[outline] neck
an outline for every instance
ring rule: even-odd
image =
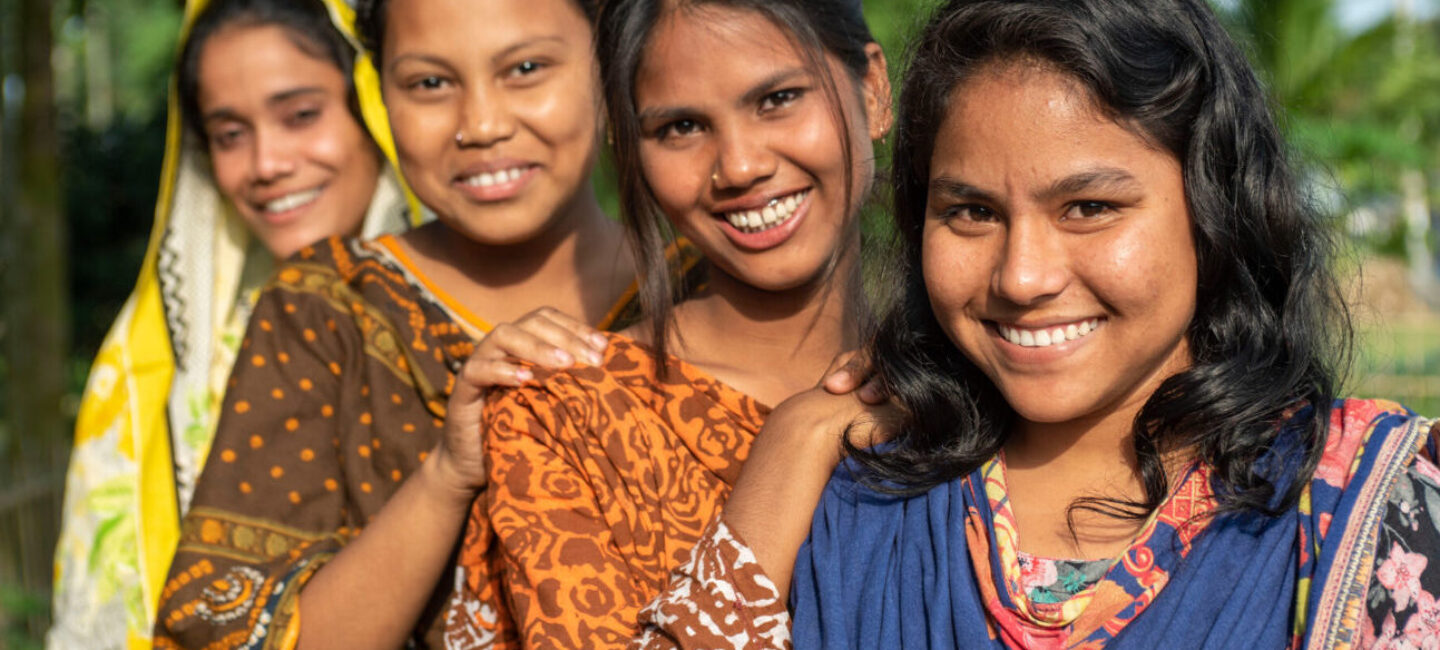
[[[405,239],[419,255],[435,263],[425,270],[445,290],[493,323],[510,322],[539,307],[548,305],[593,324],[603,316],[633,277],[624,248],[623,228],[604,214],[587,183],[536,236],[518,243],[490,244],[473,240],[437,221],[410,233]]]
[[[766,291],[747,284],[716,269],[705,292],[681,305],[675,313],[674,340],[676,353],[729,384],[772,406],[796,393],[814,387],[836,355],[859,346],[859,331],[866,307],[859,290],[858,246],[848,246],[828,271],[803,286],[783,291]]]
[[[522,242],[499,244],[490,244],[473,240],[437,223],[440,229],[427,239],[437,253],[458,271],[477,284],[496,289],[528,283],[560,267],[573,271],[580,259],[578,242],[586,241],[587,248],[620,241],[621,235],[619,226],[607,217],[600,208],[592,190],[588,184],[560,209],[560,214],[537,236]]]

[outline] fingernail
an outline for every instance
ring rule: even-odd
[[[570,365],[574,363],[574,360],[572,356],[564,350],[556,349],[553,354],[553,356],[557,361],[559,363],[563,365]]]
[[[838,381],[848,381],[850,378],[850,374],[848,370],[842,368],[831,375],[829,381],[833,382]]]
[[[590,341],[597,349],[604,350],[608,345],[608,339],[602,334],[598,333],[590,334]]]
[[[519,368],[514,374],[515,379],[522,382],[533,380],[533,372],[527,368]]]
[[[603,361],[602,355],[597,352],[591,352],[588,356],[591,365],[598,366],[602,365]]]

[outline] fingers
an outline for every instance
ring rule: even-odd
[[[480,342],[474,355],[490,361],[505,361],[518,370],[518,360],[549,368],[566,368],[581,362],[598,366],[603,360],[603,353],[608,343],[604,335],[572,317],[550,308],[540,308],[514,322],[497,326]]]
[[[845,353],[837,357],[822,383],[825,389],[832,394],[847,394],[858,390],[860,399],[867,404],[877,404],[884,401],[888,397],[878,379],[874,376],[873,367],[867,354],[863,349]]]

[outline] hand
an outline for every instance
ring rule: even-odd
[[[900,412],[882,393],[877,392],[869,397],[878,403],[869,403],[864,393],[866,384],[860,389],[838,394],[832,391],[829,380],[835,373],[827,373],[826,381],[816,388],[796,394],[776,407],[768,417],[756,442],[757,449],[774,445],[798,445],[814,452],[816,461],[822,464],[815,469],[826,477],[840,461],[843,448],[842,441],[848,436],[853,444],[865,448],[881,443],[893,436]]]
[[[453,390],[448,401],[444,435],[434,454],[444,484],[468,502],[486,483],[482,444],[481,423],[485,395],[490,388],[497,386],[520,386],[534,377],[526,363],[553,369],[568,368],[578,363],[601,364],[608,341],[603,334],[570,316],[549,307],[542,307],[527,314],[515,322],[498,325],[482,339],[455,377]]]
[[[854,392],[861,402],[871,405],[880,405],[889,401],[889,395],[879,377],[875,373],[868,352],[864,348],[839,354],[831,363],[822,380],[821,385],[832,394],[841,395]]]

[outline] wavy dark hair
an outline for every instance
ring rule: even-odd
[[[356,121],[364,125],[352,76],[355,53],[351,46],[332,23],[327,9],[320,0],[214,0],[195,18],[177,63],[177,88],[183,121],[203,142],[206,138],[199,102],[199,62],[204,46],[214,34],[225,28],[238,26],[243,27],[276,26],[281,28],[296,47],[309,56],[332,64],[341,72],[346,84],[347,106]]]
[[[355,3],[356,13],[356,32],[361,44],[375,59],[377,70],[381,68],[380,62],[383,54],[383,45],[386,29],[389,0],[359,0]],[[570,0],[577,5],[593,25],[600,0]]]
[[[1194,364],[1165,380],[1144,404],[1133,425],[1133,445],[1145,497],[1136,501],[1083,498],[1071,505],[1124,519],[1142,519],[1155,510],[1170,490],[1161,455],[1182,449],[1212,467],[1223,511],[1274,514],[1296,503],[1307,481],[1281,479],[1283,470],[1298,468],[1300,478],[1312,475],[1323,449],[1329,410],[1348,359],[1351,325],[1328,264],[1335,245],[1318,212],[1299,187],[1264,89],[1241,52],[1202,0],[950,0],[935,12],[915,47],[902,88],[892,167],[895,217],[903,255],[901,298],[883,321],[871,349],[883,383],[903,407],[904,421],[893,445],[874,453],[845,445],[870,476],[903,493],[918,493],[972,471],[1002,449],[1015,415],[994,385],[947,337],[933,313],[921,268],[921,241],[934,140],[955,92],[986,66],[1016,61],[1042,65],[1076,80],[1117,123],[1176,156],[1181,163],[1198,264],[1195,314],[1186,333]],[[1299,410],[1286,429],[1296,434],[1279,458],[1272,451],[1280,424]]]
[[[710,5],[748,12],[764,17],[789,35],[820,82],[841,126],[844,169],[851,169],[856,156],[843,126],[848,121],[824,56],[834,55],[856,82],[864,76],[870,64],[865,47],[874,41],[863,13],[860,0],[625,0],[605,3],[600,13],[596,39],[619,185],[620,202],[640,277],[639,301],[650,322],[652,343],[658,359],[665,356],[673,305],[684,297],[685,286],[673,278],[681,277],[673,259],[667,259],[666,251],[675,238],[672,226],[655,201],[644,175],[639,151],[642,134],[635,102],[635,79],[649,39],[657,24],[671,13]],[[845,205],[850,205],[855,191],[846,181]]]

